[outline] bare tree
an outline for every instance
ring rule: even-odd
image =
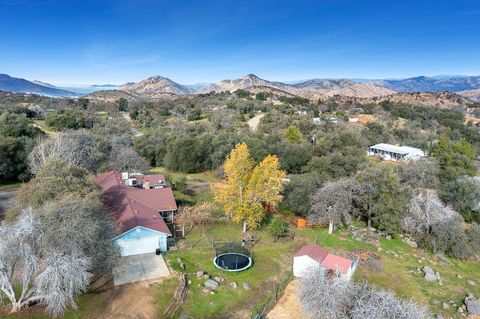
[[[127,147],[123,147],[117,150],[112,150],[108,162],[108,166],[110,169],[114,169],[118,171],[137,171],[139,172],[147,170],[149,166],[146,160],[135,152],[132,148]]]
[[[350,223],[351,219],[350,213],[352,209],[352,192],[354,185],[354,180],[350,178],[342,178],[332,182],[326,182],[323,187],[319,189],[313,194],[311,199],[312,207],[312,212],[308,217],[308,221],[316,223],[329,223],[331,231],[334,225]]]
[[[28,159],[31,172],[34,174],[51,159],[59,159],[69,164],[81,167],[94,172],[97,170],[99,156],[98,151],[93,140],[88,132],[83,130],[79,130],[77,131],[70,131],[49,137],[39,141],[30,154]]]
[[[411,199],[410,206],[407,214],[402,218],[402,225],[403,229],[412,234],[418,234],[430,232],[433,225],[446,222],[453,223],[459,223],[463,221],[460,215],[455,211],[443,203],[435,192],[426,190]]]
[[[40,220],[34,216],[33,210],[29,208],[23,210],[17,219],[13,224],[0,226],[0,290],[9,299],[13,312],[34,303],[43,303],[52,316],[57,316],[65,311],[68,306],[76,307],[74,297],[84,292],[88,286],[91,276],[88,270],[91,262],[79,252],[70,252],[70,254],[60,253],[48,245],[43,239],[43,226]]]
[[[77,195],[68,195],[54,202],[49,202],[36,212],[44,224],[43,239],[49,245],[59,252],[67,254],[70,252],[80,252],[91,260],[92,271],[97,275],[101,275],[107,273],[117,264],[119,255],[118,248],[114,244],[112,240],[116,235],[116,229],[114,220],[108,215],[96,194],[91,194],[86,197],[81,197]]]
[[[355,284],[355,303],[351,311],[350,315],[352,319],[363,319],[367,318],[372,319],[415,319],[430,318],[431,316],[425,306],[419,306],[412,301],[399,299],[391,292],[364,284]]]
[[[328,276],[325,270],[319,267],[301,278],[299,294],[300,301],[306,314],[312,318],[339,319],[349,318],[360,319],[368,318],[379,319],[425,319],[431,317],[426,307],[417,305],[411,301],[402,300],[398,298],[392,293],[375,287],[362,284],[350,283],[338,276]]]
[[[438,161],[434,158],[425,158],[415,161],[411,161],[402,165],[400,171],[400,176],[401,182],[405,185],[409,186],[411,189],[416,190],[427,188],[437,188],[439,182],[438,179],[439,168]]]
[[[213,204],[206,202],[193,206],[185,206],[180,208],[179,212],[176,216],[176,223],[187,225],[192,228],[196,225],[202,225],[213,223],[213,219],[210,213],[215,209]]]
[[[340,319],[347,318],[351,307],[351,300],[353,296],[353,290],[351,285],[347,281],[337,279],[331,280],[327,279],[326,270],[320,267],[306,274],[300,281],[299,298],[305,312],[309,317],[314,318]]]

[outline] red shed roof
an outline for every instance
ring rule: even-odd
[[[119,224],[122,232],[125,232],[135,227],[140,226],[151,229],[171,235],[170,231],[159,213],[161,211],[176,210],[177,206],[171,188],[155,189],[144,189],[126,186],[122,181],[120,173],[113,171],[96,176],[96,182],[102,187],[103,191],[104,202],[108,210]]]
[[[326,250],[317,245],[313,244],[309,244],[304,246],[297,252],[295,256],[302,256],[306,255],[315,260],[316,261],[320,261],[324,259],[329,252]]]
[[[351,267],[353,262],[352,260],[329,253],[326,249],[324,249],[317,245],[311,244],[302,247],[295,255],[294,257],[307,256],[319,263],[321,267],[325,268],[330,270],[337,271],[342,274],[346,274]]]

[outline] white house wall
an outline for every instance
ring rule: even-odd
[[[293,273],[295,277],[301,277],[312,270],[319,267],[319,263],[308,256],[296,256],[298,257],[294,257],[293,266]]]

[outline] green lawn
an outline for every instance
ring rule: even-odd
[[[277,280],[291,271],[291,256],[300,243],[289,241],[283,241],[273,242],[272,238],[264,231],[258,231],[250,232],[259,240],[252,250],[254,261],[253,267],[240,273],[231,273],[219,270],[213,265],[214,252],[203,232],[199,228],[193,230],[184,241],[179,243],[184,249],[167,254],[167,259],[172,268],[180,270],[176,260],[179,256],[185,262],[188,278],[192,281],[187,300],[182,308],[182,312],[196,318],[205,318],[225,315],[229,313],[237,313],[242,317],[255,311],[259,301],[268,297]],[[206,235],[210,238],[217,241],[230,240],[242,240],[242,230],[240,225],[229,222],[221,222],[205,227]],[[212,277],[223,276],[225,280],[215,295],[210,296],[203,293],[203,283],[207,280],[203,278],[197,279],[195,273],[200,270],[206,272]],[[249,283],[252,289],[247,291],[242,288],[244,282]],[[238,289],[231,287],[229,283],[234,281],[239,285]]]

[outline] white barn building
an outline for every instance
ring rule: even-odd
[[[389,160],[393,161],[402,160],[417,160],[422,158],[426,156],[424,152],[420,149],[407,146],[401,146],[383,143],[380,143],[369,147],[368,154],[370,156],[380,156],[384,160]]]

